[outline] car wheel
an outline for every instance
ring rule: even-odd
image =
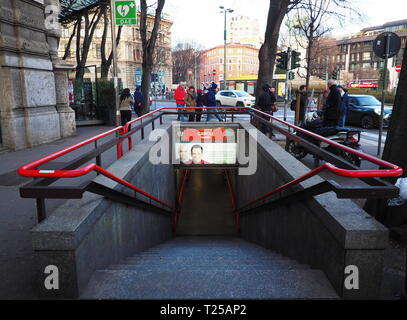
[[[372,129],[374,126],[374,120],[372,116],[366,115],[361,118],[361,127],[365,129]]]
[[[220,102],[221,101],[216,101],[216,105],[217,107],[221,107],[222,106]]]

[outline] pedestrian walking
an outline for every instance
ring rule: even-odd
[[[130,88],[125,88],[121,94],[120,97],[120,103],[119,107],[121,118],[121,125],[123,126],[128,122],[131,120],[131,115],[132,111],[131,107],[135,102],[135,101],[130,92]]]
[[[184,88],[184,84],[180,84],[176,90],[175,93],[174,97],[176,101],[176,106],[179,108],[183,108],[185,107],[185,103],[184,99],[186,95],[186,93]],[[185,121],[184,116],[184,109],[178,109],[178,116],[177,121],[182,120],[180,121]]]
[[[258,103],[258,105],[261,111],[268,114],[273,115],[273,111],[276,111],[276,104],[275,89],[268,84],[266,84],[262,86],[263,92],[259,98]],[[264,134],[270,133],[271,136],[275,136],[274,135],[272,131],[272,128],[261,122],[260,131]],[[267,115],[262,115],[261,117],[268,122],[270,122],[270,117],[266,116]]]
[[[213,84],[209,87],[208,91],[205,96],[206,107],[216,107],[216,96],[215,98],[216,93],[217,85],[216,83],[211,83]],[[218,112],[218,109],[214,108],[208,108],[207,111],[208,111],[208,115],[206,121],[207,123],[211,119],[213,115],[212,113],[215,113],[215,117],[221,122],[223,122],[224,121]]]
[[[323,114],[324,115],[323,124],[324,127],[334,127],[338,126],[339,119],[341,114],[341,95],[337,86],[336,85],[334,80],[330,79],[329,81],[328,79],[329,94],[327,98],[326,103]]]
[[[196,102],[197,96],[195,91],[195,87],[191,86],[190,86],[184,99],[186,108],[187,107],[191,107],[189,108],[196,107],[197,105],[197,100]],[[189,122],[191,122],[195,121],[195,115],[196,114],[192,113],[189,116]],[[188,112],[195,112],[197,110],[195,109],[188,109]]]
[[[349,107],[349,101],[348,94],[348,90],[346,89],[342,86],[338,86],[340,94],[341,94],[341,115],[339,121],[339,126],[341,127],[345,127],[347,111]]]
[[[143,94],[141,91],[141,87],[139,86],[137,86],[135,91],[134,94],[134,99],[135,101],[134,106],[134,110],[137,115],[137,117],[140,117],[141,115],[141,109],[143,101]]]

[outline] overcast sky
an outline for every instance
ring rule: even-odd
[[[194,40],[202,44],[206,49],[223,43],[223,31],[224,15],[220,13],[219,5],[234,9],[234,12],[230,15],[245,15],[257,18],[259,21],[261,36],[263,39],[266,25],[266,21],[269,5],[269,0],[166,0],[164,11],[169,14],[174,23],[172,29],[173,43],[186,40]],[[346,35],[350,33],[354,33],[365,27],[380,25],[387,22],[396,20],[407,19],[407,0],[351,0],[351,2],[357,3],[357,8],[366,18],[362,21],[353,18],[343,22],[344,28],[338,26],[333,32],[334,36]]]

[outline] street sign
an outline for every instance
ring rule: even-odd
[[[385,32],[379,35],[378,35],[373,44],[373,50],[377,56],[385,60],[386,56],[386,52],[387,38],[389,41],[388,49],[389,47],[389,49],[387,57],[388,58],[390,58],[398,54],[399,51],[401,46],[401,41],[400,37],[396,34],[392,32]]]
[[[192,75],[193,74],[193,70],[192,69],[188,69],[187,72],[188,75]]]
[[[216,76],[216,69],[213,69],[212,74],[214,76]]]
[[[134,0],[115,0],[114,2],[115,24],[118,25],[132,25],[137,24],[137,12],[136,8],[137,8],[136,4]]]
[[[401,70],[401,65],[397,65],[396,67],[395,65],[395,70],[396,72],[400,72]]]

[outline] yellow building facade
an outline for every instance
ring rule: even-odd
[[[123,26],[120,41],[117,48],[118,66],[118,77],[122,79],[123,87],[134,89],[137,85],[141,85],[142,67],[142,44],[138,25],[133,26]],[[161,20],[159,33],[156,44],[156,53],[155,64],[153,69],[153,73],[157,74],[157,81],[151,84],[159,88],[163,86],[170,87],[172,83],[171,27],[173,23],[165,14]],[[90,48],[86,64],[87,66],[96,65],[96,68],[92,67],[87,68],[85,74],[85,78],[95,79],[95,68],[97,71],[97,77],[100,77],[100,73],[101,55],[100,51],[104,24],[102,18],[96,29]],[[63,29],[59,47],[59,56],[63,58],[67,44],[72,31],[73,27]],[[71,45],[70,54],[66,61],[76,66],[76,60],[75,56],[76,48],[76,42],[74,38]],[[111,41],[110,22],[106,47],[107,56],[111,50]],[[154,16],[149,15],[147,22],[148,31],[152,30],[154,22]],[[110,70],[109,79],[113,76],[111,66]],[[75,78],[74,73],[70,77]]]
[[[240,79],[256,79],[258,74],[259,62],[258,55],[260,50],[250,45],[238,44],[232,43],[234,44],[227,44],[226,55],[226,79],[228,83]],[[224,75],[224,46],[220,45],[213,48],[202,51],[200,55],[200,82],[209,82],[213,81],[219,84],[223,83]]]

